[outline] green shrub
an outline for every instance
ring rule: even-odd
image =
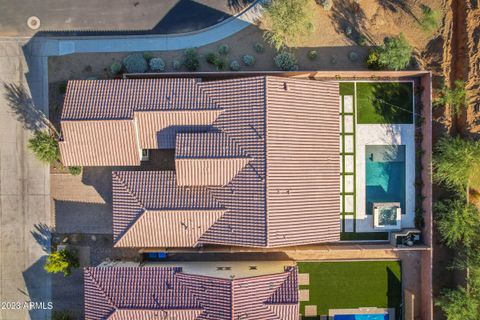
[[[265,7],[264,18],[265,30],[264,37],[267,42],[277,50],[296,45],[301,38],[313,31],[312,14],[313,10],[310,6],[312,0],[277,0],[269,2]]]
[[[258,42],[256,43],[255,43],[253,47],[254,47],[255,52],[259,53],[263,53],[265,50],[265,49],[264,45]]]
[[[180,70],[182,66],[181,60],[180,62],[178,59],[173,59],[172,64],[172,68],[175,70]]]
[[[151,52],[143,52],[143,57],[148,61],[153,58],[153,53]]]
[[[368,43],[368,39],[365,35],[361,34],[358,39],[358,44],[361,46],[366,46]]]
[[[428,6],[422,4],[421,6],[422,14],[419,23],[422,29],[426,32],[432,32],[438,29],[440,24],[440,16],[438,12],[432,9]]]
[[[367,64],[370,69],[391,70],[403,70],[409,65],[412,54],[412,48],[402,33],[399,37],[388,37],[384,39],[384,43],[371,51],[367,58]]]
[[[274,59],[275,64],[282,70],[285,71],[293,71],[298,70],[297,60],[293,54],[289,52],[283,51],[275,56]]]
[[[256,60],[254,56],[247,54],[246,56],[245,54],[242,58],[243,63],[248,66],[251,66],[255,64]]]
[[[480,214],[477,208],[471,204],[466,204],[465,199],[459,199],[455,200],[445,200],[435,203],[434,209],[437,216],[436,223],[441,237],[444,243],[449,247],[464,246],[469,247],[478,242],[480,233]]]
[[[467,288],[461,287],[456,288],[458,289],[444,289],[441,293],[439,298],[435,301],[435,305],[441,309],[445,315],[447,320],[473,320],[478,319],[479,310],[480,306],[479,302],[479,298],[474,294]]]
[[[110,66],[110,70],[113,75],[115,75],[119,74],[122,69],[122,63],[117,61],[114,61]]]
[[[199,66],[199,62],[197,50],[194,48],[189,48],[184,51],[184,59],[183,64],[187,69],[188,71],[193,72],[198,70]]]
[[[240,65],[238,61],[234,60],[230,62],[230,69],[233,71],[239,71],[240,69]]]
[[[59,149],[58,142],[55,136],[45,131],[37,131],[32,138],[29,139],[28,143],[28,147],[34,154],[37,159],[42,162],[51,164],[57,162],[59,158],[60,154]]]
[[[142,54],[138,53],[134,53],[124,58],[123,63],[128,73],[142,73],[146,72],[148,68],[148,64],[147,61]]]
[[[448,106],[452,114],[456,114],[459,113],[460,109],[467,104],[467,92],[465,86],[465,82],[457,80],[453,88],[450,88],[444,85],[443,88],[437,92],[437,97],[434,102],[434,106]]]
[[[63,95],[66,94],[67,86],[67,82],[63,82],[58,85],[58,90],[59,94]]]
[[[165,69],[165,63],[163,59],[159,57],[155,57],[150,59],[149,64],[151,70],[157,72],[166,70]]]
[[[219,55],[213,52],[209,52],[211,53],[207,53],[207,56],[206,54],[205,58],[208,64],[216,65],[218,60],[220,59]]]
[[[227,44],[224,44],[220,45],[217,49],[217,51],[220,55],[225,56],[230,52],[230,48]]]
[[[318,52],[316,50],[312,50],[308,52],[307,55],[308,59],[312,60],[316,60],[318,57]]]
[[[45,271],[49,273],[58,273],[62,272],[66,276],[70,276],[72,268],[78,268],[80,265],[79,260],[75,253],[65,249],[63,249],[58,251],[50,253],[44,266]]]
[[[76,166],[70,166],[72,167],[68,167],[68,170],[71,175],[76,176],[81,174],[82,172],[82,167]]]

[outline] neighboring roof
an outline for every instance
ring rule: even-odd
[[[96,85],[86,84],[87,89],[76,83],[68,88],[70,111],[64,111],[66,119],[89,115],[88,119],[116,115],[111,104],[105,107],[108,111],[94,112],[90,106],[88,112],[81,112],[79,103],[71,97],[80,95],[75,90],[83,90],[84,95],[97,95],[119,104],[118,115],[133,115],[124,110],[133,108],[134,123],[140,144],[151,149],[156,140],[157,146],[176,146],[176,173],[144,173],[140,172],[114,173],[114,236],[118,246],[120,238],[128,233],[130,238],[146,230],[146,221],[153,223],[152,230],[168,234],[170,226],[162,224],[165,218],[149,214],[139,219],[146,211],[199,210],[207,215],[196,219],[194,224],[200,224],[195,235],[184,233],[186,239],[157,237],[158,247],[181,245],[186,243],[268,247],[339,241],[340,184],[339,145],[339,83],[291,78],[263,76],[201,82],[187,79],[160,79],[130,80],[122,85],[112,81],[110,92],[107,83]],[[159,101],[140,97],[156,87],[163,94],[153,93]],[[208,200],[211,206],[206,207],[190,200],[199,197]],[[142,244],[146,247],[154,244],[132,238],[125,243]],[[120,89],[125,89],[138,98],[126,97]],[[100,98],[92,99],[90,103],[101,108]],[[168,199],[170,204],[166,206],[159,199]],[[176,96],[175,100],[168,100],[164,96]],[[142,109],[147,111],[136,111],[135,103]],[[184,221],[180,219],[174,223],[179,225]],[[221,210],[224,214],[218,215],[216,209]],[[115,160],[118,156],[112,155],[110,160]],[[206,214],[213,209],[216,214]]]
[[[233,280],[223,279],[182,273],[180,268],[140,267],[119,268],[115,267],[89,267],[84,270],[85,302],[85,319],[89,320],[116,319],[146,319],[150,316],[168,315],[190,320],[201,319],[230,320],[238,319],[253,320],[297,320],[299,316],[297,267],[288,267],[284,273]]]

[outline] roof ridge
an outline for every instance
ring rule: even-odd
[[[118,182],[120,182],[122,188],[139,204],[139,208],[140,207],[145,211],[147,210],[145,205],[132,190],[128,187],[124,177],[123,177],[117,173],[121,171],[112,171],[112,178],[116,178]],[[122,172],[126,172],[124,171],[122,171]],[[132,171],[127,171],[130,172]]]
[[[111,298],[106,292],[103,287],[101,287],[99,283],[91,271],[91,269],[93,269],[96,267],[86,267],[84,272],[88,274],[90,279],[94,284],[97,288],[103,295],[107,301],[111,306],[113,309],[110,315],[114,313],[115,311],[119,309],[115,304]]]

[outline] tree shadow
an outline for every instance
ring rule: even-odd
[[[349,1],[336,1],[332,9],[332,21],[337,32],[345,34],[347,29],[351,27],[351,34],[347,36],[354,42],[358,44],[362,41],[361,37],[364,37],[365,44],[369,44],[373,43],[373,37],[367,30],[366,26],[367,26],[366,16],[359,4]]]
[[[22,123],[25,129],[33,131],[37,131],[45,128],[45,122],[47,118],[44,112],[35,107],[33,99],[24,86],[11,83],[3,83],[5,91],[5,98],[12,111],[16,116],[18,121]]]
[[[46,225],[46,224],[41,223],[39,224],[35,224],[34,226],[35,230],[31,231],[30,232],[34,238],[37,242],[37,243],[41,245],[44,252],[49,253],[50,251],[52,237],[52,233],[54,233],[54,229]]]
[[[418,22],[419,22],[418,18],[413,14],[410,3],[406,0],[378,0],[379,3],[381,7],[392,12],[397,13],[397,12],[402,11],[406,13],[412,17]]]
[[[45,255],[41,257],[34,263],[25,270],[22,273],[27,292],[19,289],[19,291],[26,295],[26,300],[37,303],[43,303],[46,308],[31,308],[29,311],[29,315],[31,319],[51,319],[51,310],[48,309],[48,303],[52,303],[52,290],[51,292],[52,277],[50,274],[46,273],[43,267],[48,257]]]

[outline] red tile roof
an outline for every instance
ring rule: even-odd
[[[297,269],[289,266],[284,273],[233,280],[223,279],[182,273],[180,268],[141,267],[120,268],[116,267],[91,267],[84,270],[85,296],[85,319],[89,320],[114,319],[146,319],[150,316],[159,315],[175,315],[182,319],[192,320],[197,319],[234,320],[238,319],[265,320],[293,320],[299,318]]]
[[[128,88],[138,101],[139,108],[163,111],[145,111],[138,114],[160,117],[161,112],[172,112],[176,108],[190,109],[189,114],[209,110],[216,113],[187,128],[180,118],[178,125],[158,130],[158,120],[148,129],[138,129],[140,121],[134,120],[139,136],[145,145],[151,146],[156,135],[158,145],[176,145],[176,173],[143,173],[139,172],[121,173],[124,177],[114,176],[114,235],[117,242],[145,211],[165,211],[163,204],[146,202],[167,199],[171,204],[167,210],[223,209],[225,213],[214,219],[201,219],[209,222],[202,225],[203,234],[198,238],[196,244],[215,244],[264,247],[284,246],[334,241],[339,240],[340,225],[339,168],[338,156],[339,144],[338,83],[267,76],[203,82],[183,79],[165,79],[150,85],[148,80],[138,80],[141,85],[131,81],[121,86],[115,82],[109,94],[105,83],[97,86],[103,96],[119,104],[119,114],[125,114],[125,105],[132,106],[135,99],[125,97],[118,88]],[[168,99],[157,96],[158,103],[140,97],[156,87],[162,91],[160,83],[169,88],[164,95],[175,92],[178,99],[169,106]],[[82,112],[78,110],[80,104],[71,99],[69,116],[87,113],[92,117],[97,116],[95,112]],[[207,207],[187,201],[199,197],[216,205]],[[169,227],[158,216],[156,228],[164,233]],[[113,114],[112,106],[107,106],[108,114]],[[69,92],[78,96],[72,85]],[[83,94],[98,94],[83,89]],[[199,97],[179,98],[189,95],[199,95]],[[102,106],[96,98],[92,104]],[[199,125],[212,122],[204,128]],[[177,120],[168,121],[170,126]],[[193,104],[189,108],[184,102]],[[146,107],[151,102],[154,107]]]

